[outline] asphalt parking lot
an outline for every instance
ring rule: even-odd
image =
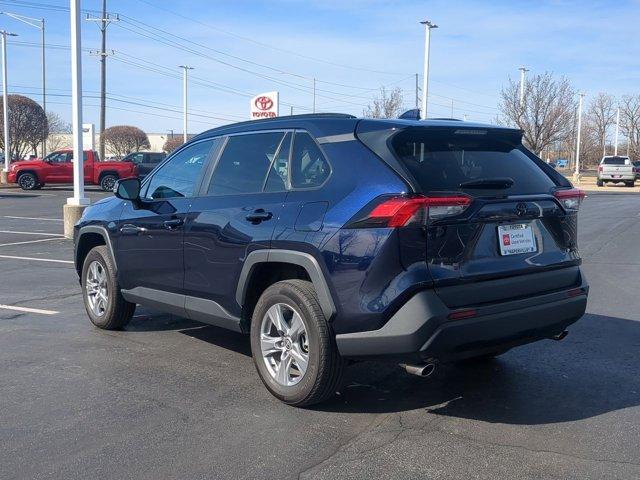
[[[569,479],[640,478],[640,247],[640,195],[632,193],[589,194],[580,213],[580,243],[591,291],[587,314],[562,342],[546,341],[516,349],[487,364],[444,366],[428,381],[410,376],[392,364],[362,363],[351,366],[339,397],[312,409],[297,409],[280,404],[262,386],[251,361],[248,339],[238,334],[140,308],[126,331],[108,332],[95,329],[86,317],[72,260],[72,243],[62,237],[61,207],[72,191],[60,188],[28,193],[12,188],[0,192],[0,478],[202,479],[209,478],[258,479],[283,478],[487,479],[504,478]],[[90,190],[93,201],[107,194]]]

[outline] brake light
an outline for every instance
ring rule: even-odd
[[[573,189],[556,190],[553,195],[559,200],[561,204],[566,210],[573,211],[577,211],[579,208],[582,201],[586,196],[586,194],[583,190],[572,188]]]
[[[448,315],[448,319],[453,320],[457,320],[471,318],[476,316],[478,312],[474,309],[464,309],[462,310],[458,310],[453,312]]]
[[[375,206],[364,220],[356,222],[359,226],[402,227],[410,223],[412,219],[424,213],[431,219],[437,219],[460,214],[470,205],[472,200],[470,196],[461,194],[453,195],[431,196],[403,197],[396,197],[390,198]]]
[[[601,172],[603,171],[603,167],[604,166],[600,165],[598,167],[598,172],[602,173]]]

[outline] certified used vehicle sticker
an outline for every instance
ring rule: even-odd
[[[498,237],[501,256],[535,252],[537,251],[537,247],[531,226],[526,224],[512,224],[510,225],[502,225],[498,226]]]

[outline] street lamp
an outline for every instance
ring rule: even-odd
[[[583,99],[585,95],[584,93],[579,93],[578,118],[577,133],[576,150],[575,169],[573,178],[576,183],[580,183],[580,151],[581,137],[582,115],[582,111]]]
[[[422,90],[423,92],[421,114],[421,118],[426,119],[427,117],[427,107],[428,87],[429,65],[430,41],[430,33],[431,29],[439,28],[438,26],[428,20],[419,22],[425,26],[425,36],[424,59],[423,86]]]
[[[0,30],[0,34],[2,38],[2,64],[3,86],[3,115],[4,131],[5,163],[2,176],[3,183],[7,183],[7,177],[9,169],[11,157],[9,130],[9,120],[8,115],[9,111],[8,102],[8,89],[7,85],[8,81],[7,68],[7,51],[6,46],[7,40],[7,36],[17,36],[17,34],[8,32],[4,30]]]
[[[8,12],[1,11],[0,13],[33,27],[38,28],[41,32],[41,71],[42,93],[42,106],[46,118],[46,86],[45,63],[45,18],[35,18]],[[46,157],[46,137],[43,131],[42,152],[42,157]]]
[[[188,76],[188,70],[192,70],[195,68],[185,65],[180,65],[179,68],[182,68],[184,72],[183,79],[183,142],[186,143],[188,139],[188,129],[187,104],[188,82],[187,84]]]
[[[520,72],[520,107],[521,111],[524,107],[525,89],[525,75],[527,71],[530,71],[523,66],[519,68]]]

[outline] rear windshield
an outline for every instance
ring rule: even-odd
[[[622,165],[629,164],[629,159],[625,157],[608,157],[603,159],[602,164],[611,165]]]
[[[437,191],[462,191],[474,195],[486,195],[489,191],[493,194],[498,190],[503,195],[546,193],[556,185],[553,181],[542,169],[513,135],[502,135],[483,130],[457,129],[435,129],[413,128],[401,131],[391,140],[391,147],[397,157],[412,174],[424,192]],[[483,182],[504,179],[513,181],[498,188],[472,186]]]

